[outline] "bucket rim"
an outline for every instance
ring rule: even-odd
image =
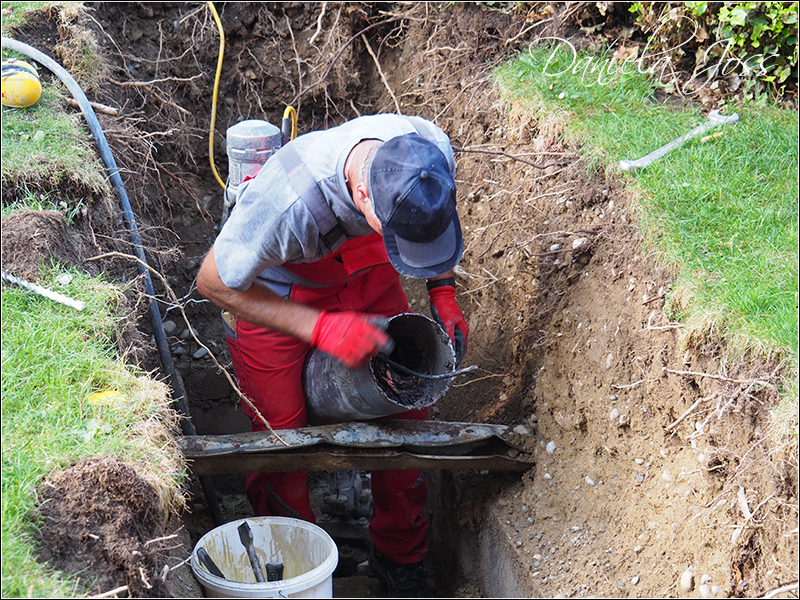
[[[303,520],[289,517],[267,516],[257,516],[238,519],[213,528],[204,534],[194,546],[190,559],[192,570],[202,585],[210,585],[225,591],[245,593],[250,597],[259,597],[254,594],[261,593],[267,594],[272,593],[277,595],[260,597],[278,597],[277,593],[292,594],[312,588],[332,576],[333,572],[338,564],[338,547],[335,542],[325,530],[317,525]],[[244,522],[253,522],[270,524],[295,526],[316,534],[330,544],[332,550],[328,556],[320,565],[302,574],[285,580],[270,582],[238,582],[215,576],[204,567],[197,556],[197,549],[202,546],[204,541],[210,534],[223,528],[237,527]]]

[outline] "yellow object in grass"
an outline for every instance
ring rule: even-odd
[[[39,100],[42,90],[41,82],[35,68],[27,62],[15,59],[2,59],[2,105],[14,108],[23,108],[31,106]]]
[[[90,403],[100,405],[105,405],[112,406],[119,403],[120,400],[124,397],[122,393],[114,390],[107,390],[93,393],[86,399]]]

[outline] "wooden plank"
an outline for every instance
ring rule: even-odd
[[[509,456],[493,455],[479,456],[423,455],[400,451],[381,449],[369,450],[336,448],[336,450],[318,449],[289,450],[282,452],[245,453],[241,454],[209,455],[198,453],[188,456],[190,470],[197,475],[236,474],[254,472],[364,470],[447,470],[468,469],[525,472],[534,466],[531,461]]]

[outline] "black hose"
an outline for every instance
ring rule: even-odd
[[[131,206],[116,164],[102,129],[94,111],[83,91],[74,79],[62,66],[45,54],[28,45],[2,36],[2,46],[29,57],[43,65],[60,79],[72,93],[80,108],[94,137],[113,186],[119,193],[123,219],[128,229],[135,256],[138,258],[137,265],[139,273],[144,276],[146,291],[149,301],[148,310],[162,366],[168,377],[168,381],[172,391],[173,403],[182,416],[181,425],[184,435],[196,435],[196,431],[177,375],[155,296],[152,280]],[[223,519],[209,475],[201,475],[199,478],[216,526],[223,524]]]

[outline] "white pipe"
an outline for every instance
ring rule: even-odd
[[[2,279],[9,283],[15,284],[31,291],[55,301],[71,307],[79,311],[83,311],[86,305],[83,301],[78,301],[61,294],[38,285],[19,278],[2,271]]]

